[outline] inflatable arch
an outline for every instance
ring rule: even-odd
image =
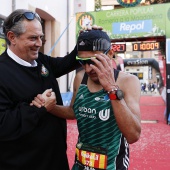
[[[158,62],[155,59],[151,58],[132,58],[130,59],[126,59],[122,60],[124,61],[124,67],[129,66],[150,66],[156,70],[158,78],[159,78],[158,85],[158,89],[161,94],[160,90],[163,88],[164,84],[162,78],[162,77],[159,66]],[[119,68],[117,69],[120,69],[120,65],[116,66]]]

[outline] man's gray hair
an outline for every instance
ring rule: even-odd
[[[26,12],[33,12],[30,10],[22,9],[18,9],[14,11],[5,19],[3,27],[3,31],[5,36],[5,39],[7,44],[10,45],[11,43],[8,38],[7,35],[9,31],[11,31],[17,36],[21,35],[22,34],[26,31],[23,23],[23,20],[25,20],[25,17],[21,17],[15,24],[14,21],[17,16],[23,15]]]

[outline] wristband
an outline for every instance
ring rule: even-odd
[[[117,85],[113,85],[116,87],[114,88],[109,92],[108,93],[110,100],[120,100],[124,98],[124,94],[122,90],[121,91]]]

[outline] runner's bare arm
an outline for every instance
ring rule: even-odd
[[[69,119],[75,119],[75,116],[74,112],[73,107],[77,92],[79,88],[80,84],[82,80],[82,78],[84,74],[84,70],[82,70],[78,72],[75,77],[73,85],[73,96],[71,101],[70,106],[65,106],[55,105],[52,110],[48,111],[52,114],[62,118]]]
[[[133,75],[132,75],[122,72],[121,71],[117,82],[116,83],[123,92],[124,94],[124,99],[120,100],[111,100],[111,103],[114,110],[114,114],[119,128],[122,133],[130,144],[135,142],[139,139],[141,131],[141,125],[140,108],[140,104],[139,106],[140,100],[140,84],[138,78]]]
[[[30,105],[34,105],[39,108],[43,106],[47,109],[48,112],[56,116],[67,119],[75,119],[74,111],[73,110],[73,106],[77,92],[83,76],[84,74],[84,70],[82,70],[78,72],[75,77],[73,87],[73,95],[70,106],[66,106],[56,105],[56,97],[54,92],[52,92],[52,89],[48,89],[42,94],[38,94],[34,99]]]

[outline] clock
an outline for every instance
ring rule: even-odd
[[[147,42],[145,43],[135,43],[131,44],[133,45],[133,51],[144,51],[159,50],[160,48],[160,42]]]

